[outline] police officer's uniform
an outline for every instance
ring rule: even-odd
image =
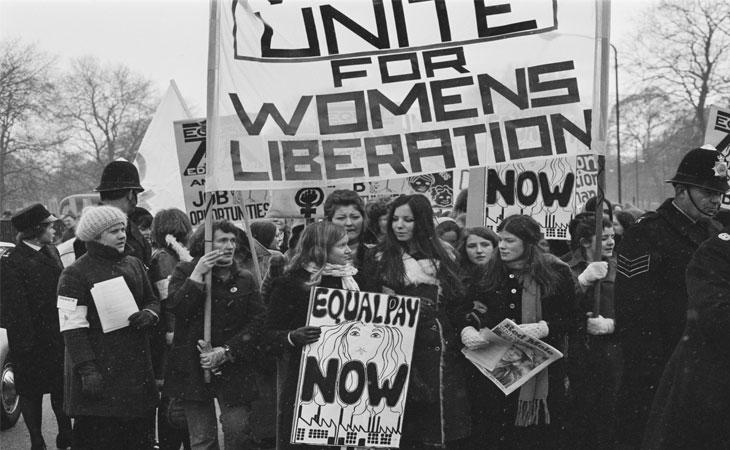
[[[670,197],[656,211],[645,214],[635,225],[626,231],[617,251],[617,271],[615,288],[616,328],[625,359],[624,372],[617,413],[618,427],[618,439],[625,444],[636,447],[640,444],[653,397],[665,365],[681,336],[685,325],[687,298],[685,279],[685,269],[695,251],[703,241],[716,234],[721,228],[719,223],[709,218],[694,221],[676,206]],[[716,176],[713,168],[718,162],[718,153],[714,149],[698,148],[689,152],[682,161],[675,176],[667,182],[700,187],[724,193],[729,188],[726,177]]]

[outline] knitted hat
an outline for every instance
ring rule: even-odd
[[[118,208],[110,206],[100,205],[102,206],[91,206],[84,209],[80,219],[76,227],[76,237],[82,241],[86,242],[91,241],[102,232],[115,225],[123,223],[126,228],[127,220],[127,216]]]
[[[513,234],[519,238],[524,242],[530,244],[536,244],[541,240],[542,236],[539,223],[529,216],[523,215],[513,215],[504,219],[500,224],[497,229],[498,232],[505,231]]]

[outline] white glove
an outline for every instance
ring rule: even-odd
[[[462,342],[467,348],[472,350],[488,345],[489,342],[483,338],[479,332],[473,326],[468,326],[461,330],[461,338]]]
[[[537,339],[541,339],[547,337],[549,333],[549,329],[547,323],[543,320],[536,323],[531,323],[523,324],[519,325],[522,331],[532,337]]]
[[[594,318],[590,316],[587,320],[587,333],[591,335],[601,335],[612,334],[615,329],[614,320],[609,318],[605,318],[599,315],[599,316]]]
[[[586,269],[578,276],[578,280],[581,285],[585,287],[591,286],[595,281],[600,280],[606,277],[608,272],[608,263],[604,261],[598,261],[589,263]]]

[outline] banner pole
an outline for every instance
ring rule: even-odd
[[[250,224],[250,220],[248,212],[246,206],[245,200],[241,200],[243,214],[244,224],[246,230],[246,234],[250,250],[253,265],[255,282],[260,291],[263,278],[257,256],[256,249],[256,241],[253,236],[251,231]]]
[[[594,63],[593,110],[591,133],[591,149],[596,156],[598,169],[597,178],[597,192],[595,212],[595,242],[593,250],[593,261],[601,261],[602,251],[603,213],[605,186],[605,160],[607,139],[609,91],[610,28],[611,8],[610,0],[596,0],[596,33]],[[595,284],[594,293],[593,317],[597,317],[600,313],[601,301],[601,284],[600,280]],[[609,211],[610,216],[613,211]]]
[[[214,123],[217,119],[217,92],[218,82],[217,78],[218,66],[218,24],[219,20],[218,13],[218,0],[211,0],[210,7],[207,82],[207,113],[206,122],[207,130],[215,130]],[[205,276],[206,292],[206,297],[204,309],[204,334],[203,339],[211,346],[211,340],[212,280],[212,272]],[[204,255],[212,250],[212,218],[210,214],[212,207],[214,196],[205,192],[206,206],[204,223],[205,231],[205,246]],[[210,167],[207,163],[210,154],[216,150],[216,140],[212,133],[206,131],[206,167]],[[203,371],[206,384],[211,382],[211,371],[207,369]]]

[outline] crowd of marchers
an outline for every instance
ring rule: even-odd
[[[321,338],[321,328],[307,325],[311,289],[317,286],[419,297],[420,305],[399,448],[496,449],[730,448],[730,229],[723,231],[722,195],[729,190],[727,163],[715,149],[707,146],[688,151],[670,181],[676,193],[655,211],[637,213],[592,201],[570,221],[570,242],[545,241],[539,222],[526,215],[510,215],[493,228],[464,226],[465,192],[458,197],[451,217],[435,217],[429,198],[416,193],[365,203],[351,190],[334,190],[324,201],[324,220],[294,226],[286,220],[251,222],[248,232],[228,221],[212,222],[212,241],[206,246],[205,227],[193,228],[185,212],[169,208],[152,215],[137,207],[137,194],[143,190],[135,166],[120,160],[107,165],[101,176],[98,205],[85,208],[74,227],[75,260],[64,268],[54,243],[53,215],[38,203],[11,216],[17,235],[16,246],[1,257],[2,324],[7,330],[20,405],[32,449],[47,448],[41,432],[42,396],[48,392],[58,425],[56,448],[91,449],[217,449],[220,423],[226,449],[313,448],[290,444],[302,350]],[[462,348],[477,349],[488,344],[480,330],[496,326],[506,318],[518,324],[523,332],[558,349],[564,356],[507,396],[462,355]],[[119,277],[137,306],[121,329],[105,332],[95,285]],[[204,339],[206,298],[211,298],[209,339]]]

